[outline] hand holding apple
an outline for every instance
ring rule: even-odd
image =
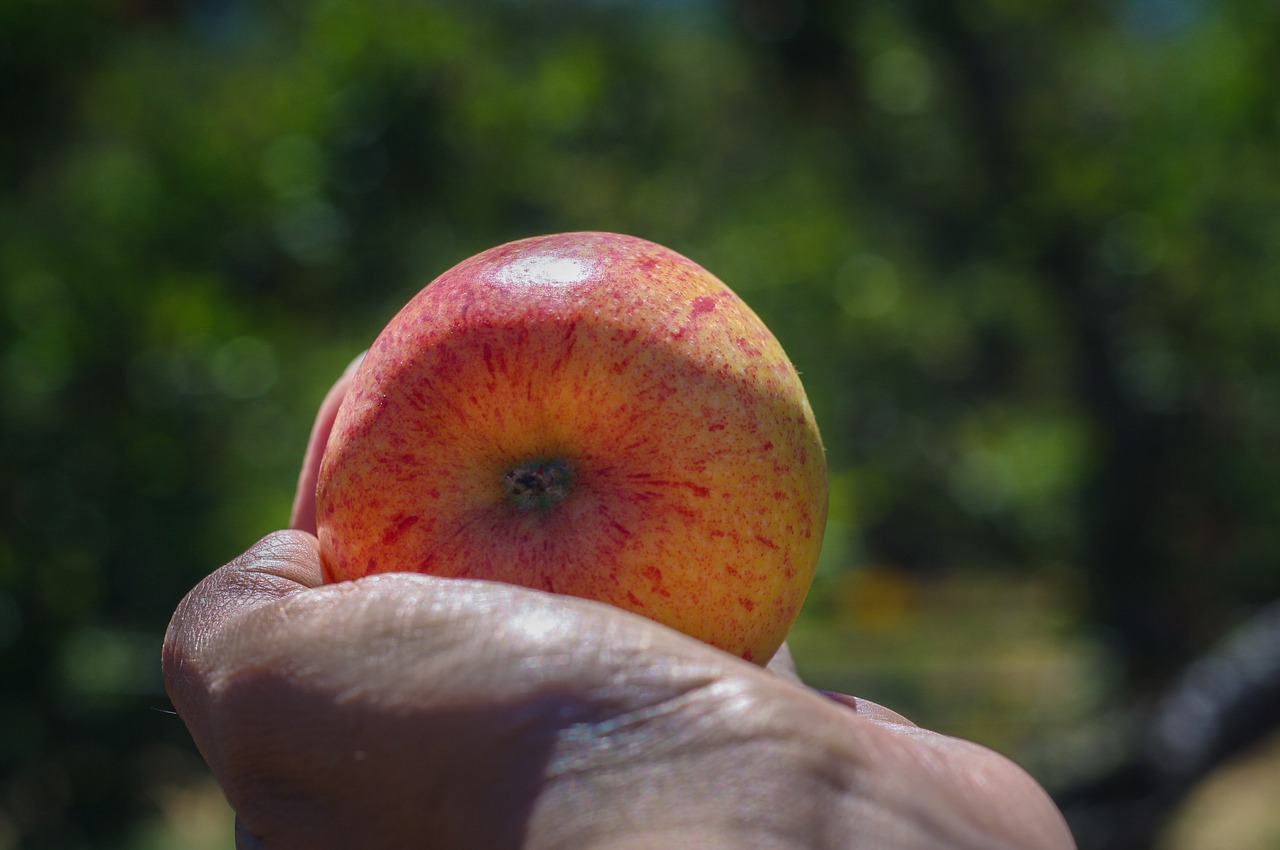
[[[419,293],[385,328],[360,366],[333,428],[317,481],[317,518],[322,560],[329,581],[391,571],[494,580],[613,603],[752,661],[765,664],[781,644],[807,593],[820,548],[828,503],[825,458],[817,427],[797,374],[771,332],[731,289],[692,261],[654,243],[618,234],[572,233],[527,239],[494,248],[454,266]]]
[[[178,606],[166,635],[163,657],[167,692],[238,816],[237,848],[401,848],[429,843],[438,850],[518,850],[570,846],[591,850],[631,847],[768,848],[802,850],[872,846],[890,850],[1012,847],[1071,850],[1070,834],[1046,793],[1020,768],[990,750],[915,727],[893,712],[849,696],[822,697],[800,685],[780,652],[767,671],[740,662],[704,644],[611,606],[501,584],[398,573],[326,585],[316,531],[315,486],[322,450],[353,377],[348,370],[321,404],[301,474],[290,531],[271,534],[201,582]]]

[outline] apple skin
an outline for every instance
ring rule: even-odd
[[[748,660],[765,665],[781,645],[808,592],[822,541],[828,500],[826,462],[819,432],[798,375],[770,330],[734,292],[699,265],[661,245],[619,234],[584,232],[535,237],[499,246],[463,261],[428,285],[398,313],[369,349],[337,416],[320,468],[317,490],[318,533],[326,579],[334,582],[392,570],[499,581],[606,602],[645,616]]]

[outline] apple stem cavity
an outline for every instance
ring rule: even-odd
[[[560,459],[527,462],[509,471],[503,476],[503,489],[511,504],[521,513],[545,512],[553,508],[567,496],[572,486],[572,467],[567,461]]]

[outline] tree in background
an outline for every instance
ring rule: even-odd
[[[664,242],[706,265],[742,292],[783,340],[809,387],[830,452],[835,492],[827,560],[815,600],[870,562],[922,577],[981,565],[1016,576],[1050,569],[1080,577],[1089,618],[1135,686],[1156,683],[1245,610],[1278,595],[1280,285],[1276,7],[1247,0],[905,2],[808,0],[424,3],[330,0],[283,5],[237,0],[15,0],[0,7],[0,359],[4,379],[0,482],[0,780],[8,799],[0,829],[28,847],[111,846],[152,806],[147,790],[197,769],[179,722],[164,714],[155,653],[172,606],[201,575],[283,520],[310,413],[327,384],[413,290],[465,255],[507,239],[553,230],[612,228]]]

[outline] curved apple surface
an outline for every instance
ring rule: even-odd
[[[463,261],[427,286],[395,317],[370,348],[342,405],[322,462],[317,491],[318,532],[327,579],[339,581],[390,570],[492,580],[602,601],[640,614],[759,664],[767,663],[783,640],[808,593],[828,511],[826,467],[820,436],[800,380],[775,337],[737,295],[701,266],[658,244],[619,234],[569,233],[515,241]]]

